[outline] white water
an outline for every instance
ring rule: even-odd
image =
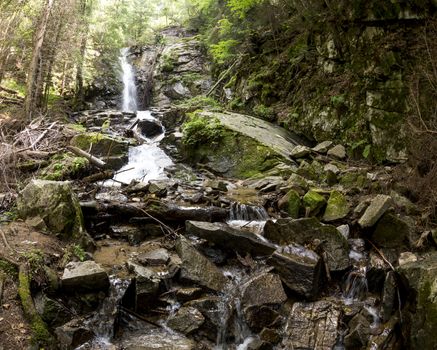
[[[129,48],[124,48],[120,50],[121,56],[119,58],[122,70],[123,91],[122,100],[122,112],[137,112],[137,91],[135,81],[135,77],[134,70],[132,66],[128,61]]]

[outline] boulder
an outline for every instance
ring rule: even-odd
[[[322,300],[312,303],[302,303],[298,302],[293,305],[292,310],[288,319],[285,331],[285,337],[283,344],[286,349],[307,349],[332,350],[336,342],[340,324],[340,308],[331,302]]]
[[[299,195],[296,191],[292,189],[278,201],[278,208],[287,212],[291,218],[297,219],[299,217],[299,213],[301,204],[301,199]]]
[[[143,119],[138,122],[137,127],[141,134],[147,138],[151,138],[161,134],[163,130],[161,124],[157,121],[155,120]]]
[[[327,152],[332,145],[334,143],[331,141],[323,141],[312,148],[313,151],[324,154]]]
[[[277,248],[272,244],[261,240],[253,233],[232,228],[226,224],[222,223],[212,223],[196,221],[186,221],[186,232],[228,249],[231,249],[237,251],[242,254],[248,253],[257,256],[267,256],[273,253]]]
[[[182,261],[180,276],[181,279],[188,280],[215,291],[221,291],[229,281],[217,267],[192,246],[186,238],[180,237],[176,244],[176,250]]]
[[[70,262],[65,268],[61,280],[62,287],[65,291],[73,293],[78,291],[82,292],[91,291],[107,290],[109,287],[109,279],[108,275],[104,269],[94,261],[86,261],[82,262]]]
[[[58,343],[59,349],[75,349],[81,345],[89,341],[95,337],[94,333],[89,329],[84,326],[84,321],[81,319],[75,319],[63,325],[56,328],[55,333]]]
[[[122,154],[128,154],[129,144],[126,140],[119,138],[110,137],[110,136],[95,132],[90,133],[83,133],[75,135],[70,141],[70,145],[78,148],[90,153],[95,156],[100,157],[116,156]]]
[[[269,240],[280,245],[286,245],[292,243],[296,243],[300,245],[308,245],[313,246],[317,251],[326,252],[326,261],[328,266],[331,271],[342,271],[346,269],[350,266],[349,257],[349,248],[347,240],[343,236],[334,226],[321,224],[317,218],[303,218],[298,220],[288,219],[279,219],[275,222],[270,220],[267,221],[264,227],[264,237]]]
[[[323,275],[323,268],[322,259],[315,253],[306,249],[307,248],[294,246],[293,249],[284,249],[282,252],[278,250],[268,260],[268,264],[274,267],[284,284],[294,292],[309,299],[315,298],[318,294]]]
[[[137,259],[141,264],[146,265],[158,266],[159,265],[165,265],[170,259],[170,254],[167,249],[161,248],[160,248],[144,253],[140,254]]]
[[[372,240],[377,246],[385,248],[404,248],[409,247],[413,229],[406,221],[402,219],[398,216],[392,213],[385,213],[382,217],[378,222],[375,229],[371,237]]]
[[[316,191],[312,190],[310,190],[304,195],[303,200],[303,204],[307,212],[311,215],[317,215],[320,211],[325,205],[326,203],[326,199],[321,194]]]
[[[129,350],[193,350],[197,349],[195,342],[180,334],[163,329],[154,329],[141,332],[125,332],[123,335],[121,340],[116,343],[120,345],[120,349]]]
[[[280,304],[286,301],[287,297],[282,286],[281,280],[278,275],[270,273],[264,273],[257,276],[244,283],[240,288],[241,292],[241,304],[243,308],[254,306],[259,306],[271,304]]]
[[[345,218],[348,214],[350,209],[348,202],[344,195],[337,191],[332,191],[328,200],[326,208],[323,217],[323,221],[329,222]]]
[[[377,195],[372,200],[370,204],[367,208],[364,213],[359,220],[358,223],[362,228],[368,228],[374,226],[379,219],[383,216],[385,212],[389,209],[392,204],[392,200],[390,196],[384,195]]]
[[[270,306],[264,305],[262,306],[249,306],[244,309],[244,318],[247,324],[251,330],[257,333],[261,331],[265,327],[270,327],[277,328],[282,323],[283,319],[279,313],[275,310],[275,306]]]
[[[310,154],[311,150],[309,147],[303,145],[299,145],[295,147],[291,150],[290,157],[295,158],[303,158]]]
[[[170,317],[167,323],[168,326],[174,330],[184,334],[189,334],[196,330],[204,323],[205,319],[201,312],[195,308],[191,307],[183,307],[178,310],[176,314]]]
[[[413,302],[412,308],[407,312],[403,311],[402,315],[404,319],[403,325],[404,331],[408,338],[409,348],[414,349],[436,349],[435,335],[437,334],[437,303],[435,302],[437,294],[437,252],[432,252],[427,256],[415,262],[406,263],[398,268],[398,271],[405,280],[411,292],[410,294]]]
[[[332,156],[333,157],[341,160],[346,158],[346,150],[344,146],[340,145],[336,145],[327,152],[328,156]]]
[[[370,334],[370,324],[366,317],[360,314],[356,314],[348,324],[349,328],[348,334],[344,337],[344,344],[347,349],[358,349],[362,348],[366,346],[368,342]]]
[[[34,298],[35,307],[37,311],[40,315],[43,321],[47,323],[51,327],[56,327],[64,324],[71,319],[71,311],[66,308],[66,307],[56,300],[50,298],[46,295],[41,292],[36,294]]]
[[[62,182],[42,180],[33,180],[21,191],[17,201],[17,207],[19,214],[22,218],[29,218],[38,217],[42,219],[49,230],[56,234],[66,238],[74,237],[79,239],[85,235],[84,225],[82,212],[77,198],[72,189],[70,182]]]

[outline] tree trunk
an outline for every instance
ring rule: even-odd
[[[27,79],[27,87],[25,103],[25,109],[26,117],[31,120],[36,111],[39,103],[38,99],[41,99],[42,80],[41,71],[43,62],[42,61],[42,51],[45,37],[54,1],[55,0],[47,0],[41,19],[41,21],[38,29],[32,54],[32,58]]]

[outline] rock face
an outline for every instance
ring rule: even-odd
[[[264,228],[264,237],[277,244],[286,245],[292,243],[296,243],[302,245],[312,245],[317,251],[326,252],[326,261],[331,271],[341,271],[346,269],[350,266],[349,257],[349,248],[347,240],[343,236],[334,226],[321,224],[316,218],[306,218],[297,220],[289,219],[279,219],[275,222],[268,220]]]
[[[363,228],[373,227],[376,223],[389,208],[392,204],[392,200],[390,196],[384,195],[377,195],[372,201],[362,216],[357,223]]]
[[[212,223],[193,221],[186,221],[186,232],[194,235],[226,248],[235,250],[243,254],[249,253],[256,256],[267,256],[273,253],[277,249],[274,245],[260,240],[253,234],[249,232],[237,230],[230,227],[226,224],[220,223]]]
[[[62,182],[42,180],[32,180],[23,190],[17,200],[17,206],[19,213],[22,218],[41,217],[49,230],[58,235],[65,237],[74,237],[79,238],[84,235],[83,217],[79,202],[72,190],[70,182]]]
[[[212,290],[219,291],[223,290],[228,281],[221,271],[211,262],[193,247],[186,238],[180,237],[176,245],[176,249],[182,261],[180,278],[183,279],[189,280]]]
[[[308,350],[313,349],[328,350],[332,350],[336,342],[338,329],[340,320],[340,311],[338,307],[332,303],[327,301],[319,301],[312,303],[296,303],[294,304],[286,326],[286,340],[284,340],[284,346],[288,349],[297,349]]]
[[[71,262],[67,265],[61,278],[62,288],[68,292],[85,291],[92,291],[107,290],[109,287],[109,280],[108,275],[104,269],[94,261],[86,261],[82,262]]]
[[[429,256],[422,260],[405,264],[398,268],[399,273],[405,278],[412,293],[414,300],[411,311],[407,313],[408,322],[403,321],[404,327],[404,331],[409,335],[410,345],[410,349],[437,349],[435,338],[437,331],[437,303],[435,302],[437,294],[437,253],[433,252]],[[405,311],[402,316],[405,317]]]

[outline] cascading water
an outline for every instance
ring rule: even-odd
[[[134,70],[132,66],[128,61],[129,48],[122,48],[121,50],[120,62],[122,70],[123,91],[122,100],[122,112],[137,112],[137,91],[135,81],[135,77]]]

